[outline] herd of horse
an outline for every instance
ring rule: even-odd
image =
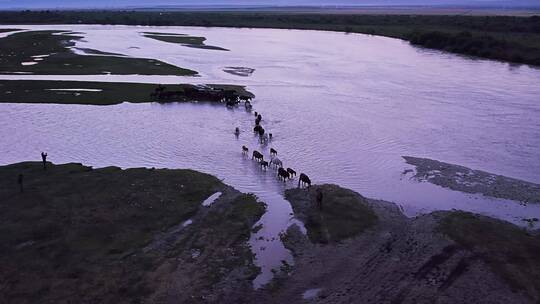
[[[264,155],[255,149],[252,153],[252,159],[258,162],[262,170],[266,170],[269,168],[277,168],[277,177],[285,182],[292,179],[297,175],[296,171],[289,167],[285,169],[283,166],[283,162],[277,157],[278,151],[271,147],[269,151],[270,156],[270,160],[268,161],[264,159]],[[253,130],[255,133],[259,135],[261,142],[272,139],[272,133],[269,133],[269,137],[265,137],[265,130],[260,124],[262,120],[262,115],[256,112],[255,113],[255,126]],[[300,173],[298,181],[298,187],[304,186],[311,187],[311,180],[305,173]],[[244,155],[248,155],[250,149],[244,145],[242,148],[242,152]],[[239,131],[238,126],[235,130],[235,133],[238,137]],[[249,110],[252,107],[249,104]],[[247,105],[245,109],[248,109]]]

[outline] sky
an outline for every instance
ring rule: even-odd
[[[141,7],[172,6],[182,7],[187,5],[191,6],[220,5],[265,5],[270,6],[275,5],[279,6],[312,5],[316,6],[325,5],[413,5],[458,5],[491,6],[509,7],[518,6],[540,6],[540,0],[94,0],[90,1],[86,0],[0,0],[0,9],[19,8],[37,9],[40,8],[104,8]]]

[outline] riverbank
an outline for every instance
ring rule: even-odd
[[[259,273],[247,242],[253,226],[264,212],[265,206],[250,195],[241,193],[212,176],[190,170],[147,169],[141,168],[123,170],[116,167],[96,169],[78,164],[48,165],[45,172],[40,162],[25,162],[0,167],[0,281],[0,302],[43,302],[70,303],[78,301],[108,303],[130,303],[143,301],[192,303],[207,302],[234,302],[244,290],[251,290],[251,280]],[[209,206],[202,206],[203,202],[218,191],[222,195]],[[22,173],[23,191],[19,190],[18,177]]]
[[[285,193],[292,205],[297,218],[317,217],[322,220],[315,227],[316,231],[336,228],[335,221],[327,217],[324,210],[336,208],[333,218],[347,219],[355,216],[351,210],[359,205],[376,217],[366,217],[364,221],[366,228],[328,242],[312,238],[314,226],[306,225],[307,236],[296,226],[291,226],[283,237],[286,247],[292,251],[295,257],[295,265],[275,280],[269,288],[272,297],[265,297],[266,303],[299,303],[311,300],[320,303],[434,303],[536,303],[540,298],[540,265],[536,257],[540,249],[540,238],[538,231],[530,232],[508,223],[483,216],[459,211],[447,212],[436,212],[414,218],[406,218],[395,204],[365,198],[358,194],[334,185],[313,186],[310,190],[290,189]],[[317,211],[316,195],[319,188],[322,192],[323,213]]]
[[[122,170],[116,167],[96,169],[78,164],[48,165],[45,172],[40,162],[25,162],[0,167],[0,280],[3,292],[0,297],[3,302],[46,301],[66,303],[82,299],[101,302],[222,303],[240,302],[247,303],[302,303],[315,300],[322,303],[382,302],[403,303],[501,303],[536,303],[540,298],[540,265],[536,257],[540,251],[540,233],[484,216],[459,211],[431,213],[413,218],[406,218],[396,204],[366,198],[355,192],[333,185],[316,185],[308,189],[289,189],[284,193],[294,209],[294,217],[304,222],[307,235],[295,223],[282,236],[282,240],[294,257],[294,265],[284,263],[271,283],[253,291],[251,283],[260,270],[253,263],[253,254],[246,242],[266,207],[253,196],[241,193],[212,176],[190,170],[149,169],[139,168]],[[322,212],[317,206],[317,192],[321,191]],[[17,181],[22,173],[22,193]]]
[[[50,11],[0,12],[0,19],[3,24],[111,24],[169,26],[239,27],[338,31],[348,33],[360,33],[404,39],[419,46],[483,58],[540,66],[540,44],[539,17],[494,16],[489,14],[485,16],[470,16],[456,15],[451,13],[440,15],[424,14],[420,11],[401,14],[364,13],[360,12],[334,11],[292,11],[275,9],[266,11],[192,11],[188,12],[174,11]]]
[[[224,98],[232,96],[243,98],[254,98],[253,94],[247,91],[244,86],[211,84],[198,86],[187,84],[161,86],[157,84],[133,83],[98,82],[70,81],[24,80],[0,80],[0,103],[43,103],[68,104],[112,105],[124,102],[138,103],[147,102],[158,102],[162,103],[173,102],[202,101],[219,102]]]

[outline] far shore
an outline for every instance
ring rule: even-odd
[[[540,11],[533,8],[526,9],[520,15],[521,9],[509,10],[462,8],[424,7],[337,8],[323,9],[302,7],[277,9],[273,8],[259,9],[206,9],[185,11],[164,7],[153,9],[111,10],[35,11],[0,11],[0,23],[14,27],[18,24],[86,24],[168,26],[235,27],[242,28],[267,28],[332,31],[385,36],[409,41],[412,45],[483,58],[521,64],[540,66],[540,35],[538,28]]]

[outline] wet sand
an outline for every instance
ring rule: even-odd
[[[475,170],[461,166],[442,162],[431,159],[403,156],[407,163],[416,166],[416,171],[413,178],[419,181],[425,181],[454,190],[469,193],[479,193],[488,196],[513,200],[524,203],[540,203],[540,185],[525,181],[504,176],[494,174],[479,170]],[[413,172],[404,172],[405,175]]]

